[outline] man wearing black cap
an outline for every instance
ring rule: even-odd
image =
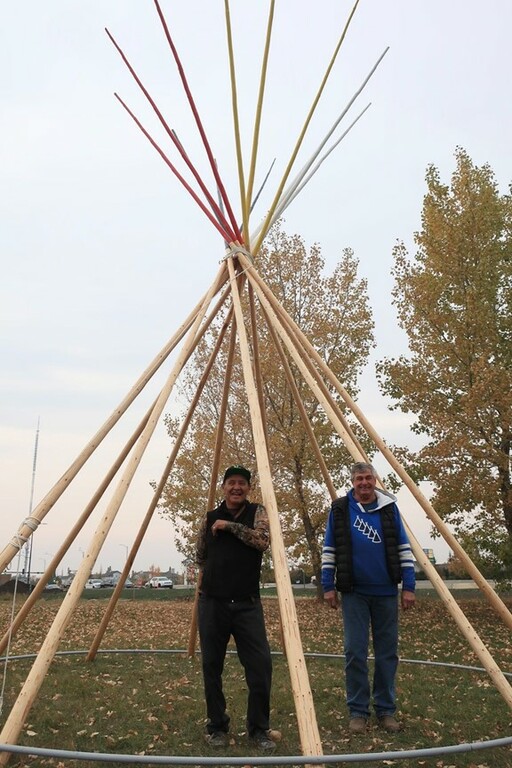
[[[244,669],[248,688],[247,729],[250,741],[267,752],[276,747],[269,735],[269,719],[272,666],[259,590],[262,555],[269,547],[269,527],[265,507],[249,502],[251,472],[241,465],[232,465],[225,471],[222,486],[224,499],[218,508],[207,512],[198,536],[196,560],[202,572],[198,612],[203,674],[208,719],[206,729],[208,742],[213,746],[228,746],[229,718],[222,686],[222,675],[227,647],[231,634],[235,641],[239,659]]]

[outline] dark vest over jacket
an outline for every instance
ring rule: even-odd
[[[233,518],[223,502],[218,508],[207,513],[206,555],[201,584],[201,592],[206,595],[223,599],[240,599],[250,597],[259,597],[260,577],[262,557],[262,552],[242,542],[238,537],[227,531],[220,531],[214,536],[211,530],[213,523],[219,519],[233,522]],[[257,504],[247,503],[235,522],[253,528]]]
[[[348,497],[344,496],[333,501],[332,508],[334,519],[335,547],[336,577],[336,589],[340,592],[350,592],[354,591],[352,561],[352,535],[350,523],[349,502]],[[398,531],[395,519],[394,504],[390,503],[371,514],[380,514],[382,526],[387,568],[392,583],[398,584],[402,581],[402,576],[398,545]]]

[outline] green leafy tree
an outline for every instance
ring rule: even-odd
[[[325,264],[317,244],[308,250],[299,236],[288,237],[278,225],[273,228],[255,262],[256,268],[278,299],[351,394],[357,395],[357,379],[366,362],[373,343],[373,323],[368,301],[366,281],[357,276],[358,263],[351,251],[346,249],[330,276],[325,274]],[[321,567],[321,548],[329,500],[316,459],[286,379],[284,369],[260,308],[256,301],[258,335],[271,468],[285,544],[293,562],[306,562],[318,577]],[[204,515],[214,451],[215,431],[219,418],[227,351],[225,343],[203,392],[175,466],[163,495],[160,511],[172,519],[178,534],[177,547],[190,557],[198,524]],[[246,392],[239,358],[237,353],[230,388],[220,468],[236,461],[255,468],[255,458]],[[347,479],[351,458],[294,363],[290,360],[293,377],[334,481],[338,487]],[[191,401],[217,334],[218,326],[199,348],[187,369],[181,392],[181,400]],[[180,417],[167,417],[169,435],[175,438],[180,424]],[[256,476],[251,498],[260,497]]]
[[[500,195],[494,174],[489,166],[476,167],[463,149],[456,149],[456,167],[450,186],[443,184],[435,166],[427,168],[427,193],[424,199],[421,231],[415,234],[416,252],[412,259],[402,243],[394,248],[394,299],[400,325],[407,332],[410,354],[383,360],[378,367],[381,388],[403,412],[415,414],[414,431],[426,437],[426,445],[414,456],[407,456],[414,476],[430,480],[434,486],[433,504],[440,515],[455,528],[463,545],[480,566],[502,576],[511,565],[512,535],[511,445],[512,441],[512,196]]]

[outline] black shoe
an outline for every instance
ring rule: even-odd
[[[213,747],[220,748],[225,747],[229,745],[229,737],[227,733],[223,731],[216,731],[218,732],[209,733],[205,734],[205,739],[208,744]]]
[[[276,744],[269,736],[267,732],[263,730],[259,730],[254,732],[253,734],[249,736],[249,741],[259,749],[263,751],[268,752],[272,751],[276,748]]]

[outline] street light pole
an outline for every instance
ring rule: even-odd
[[[29,508],[29,517],[32,515],[33,504],[36,470],[39,435],[40,418],[38,416],[38,420],[36,432],[33,458],[32,473]],[[28,589],[30,592],[30,574],[32,557],[33,541],[33,536],[31,535],[25,546],[25,556],[24,571],[27,583]]]
[[[53,554],[48,552],[46,552],[43,554],[51,559],[53,556]],[[55,575],[55,571],[51,576],[50,580],[52,580]],[[46,560],[45,563],[45,569],[44,569],[46,572]]]

